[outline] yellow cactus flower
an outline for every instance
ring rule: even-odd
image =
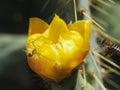
[[[59,16],[55,15],[55,16],[50,25],[49,25],[45,22],[42,20],[38,18],[31,18],[30,21],[28,36],[26,43],[26,51],[29,67],[30,65],[30,68],[44,79],[48,80],[52,80],[56,82],[60,82],[62,80],[66,77],[69,76],[74,68],[81,63],[87,54],[90,48],[89,43],[91,31],[90,27],[91,21],[92,20],[81,20],[77,21],[74,23],[67,26],[66,24]]]

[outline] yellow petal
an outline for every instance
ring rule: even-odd
[[[87,37],[90,38],[91,31],[90,26],[90,25],[92,21],[90,20],[81,20],[77,21],[75,23],[71,24],[68,26],[69,30],[78,31],[83,37],[87,32]]]
[[[87,20],[85,23],[85,32],[84,36],[85,40],[84,41],[85,45],[82,47],[85,48],[86,50],[90,48],[90,44],[89,43],[92,30],[91,31],[91,26],[92,20]]]
[[[68,29],[66,23],[60,18],[58,17],[60,16],[55,15],[55,16],[50,25],[47,29],[45,33],[44,34],[45,37],[48,38],[54,42],[57,42],[61,34],[62,35],[64,33],[68,32]]]
[[[40,19],[36,17],[34,18],[30,18],[29,27],[28,35],[30,35],[38,33],[42,33],[46,30],[49,25],[47,23]]]
[[[92,21],[90,20],[79,20],[81,21],[76,21],[76,22],[68,26],[69,30],[76,31],[78,31],[84,38],[84,45],[83,47],[85,50],[89,50],[89,44],[91,33],[91,27],[90,26]]]
[[[66,33],[60,38],[59,43],[61,46],[60,50],[58,51],[61,51],[63,55],[62,54],[60,59],[62,63],[63,62],[65,64],[67,64],[69,62],[70,63],[74,62],[74,60],[72,60],[72,59],[76,59],[76,60],[75,61],[77,61],[75,53],[77,52],[77,54],[79,50],[80,52],[83,44],[83,37],[81,37],[81,36],[78,32],[74,31],[70,31],[69,33]],[[70,66],[67,65],[65,66],[71,67],[71,65],[68,65]],[[81,60],[79,59],[79,63]],[[75,67],[75,65],[72,65],[73,66]]]
[[[80,33],[82,37],[83,35],[84,37],[85,27],[84,29],[85,21],[86,20],[82,20],[80,21],[76,21],[75,23],[68,25],[68,29],[71,31],[76,31]]]

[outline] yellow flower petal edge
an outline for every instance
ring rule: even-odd
[[[46,35],[43,35],[47,38],[48,38],[53,41],[56,42],[58,41],[59,36],[69,31],[68,30],[68,29],[66,24],[63,20],[58,17],[60,16],[55,15],[55,16],[50,25],[47,29],[45,33],[44,34]]]
[[[43,33],[49,25],[47,23],[40,19],[36,17],[32,18],[30,18],[29,25],[29,30],[28,35],[31,35],[37,33]]]
[[[78,21],[74,22],[76,23],[71,24],[68,26],[69,30],[71,30],[78,31],[84,38],[84,46],[83,46],[85,51],[85,49],[88,50],[89,50],[89,41],[91,33],[91,29],[90,26],[92,22],[92,20],[80,20]]]
[[[27,39],[26,44],[26,51],[29,67],[30,65],[30,68],[44,79],[47,80],[51,80],[57,82],[57,83],[64,79],[64,78],[69,76],[74,68],[81,63],[87,54],[90,48],[89,43],[91,31],[90,27],[91,21],[92,20],[83,20],[77,21],[74,23],[68,26],[66,24],[59,16],[55,15],[50,25],[48,25],[43,21],[40,19],[38,20],[37,18],[36,20],[40,21],[40,23],[36,24],[31,21],[30,22],[29,31],[30,33]],[[44,25],[42,30],[41,32],[41,28],[38,27],[43,27],[40,25]],[[41,22],[42,21],[42,24],[40,24]],[[33,21],[36,22],[38,21]],[[35,32],[34,30],[35,28]],[[40,26],[37,26],[38,25]]]

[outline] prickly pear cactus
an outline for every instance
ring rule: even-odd
[[[120,74],[118,70],[120,69],[119,64],[119,58],[120,56],[119,51],[120,47],[119,34],[119,4],[116,4],[120,1],[106,0],[63,0],[52,0],[54,1],[48,0],[34,0],[32,1],[36,3],[31,3],[32,0],[29,1],[34,7],[29,11],[25,12],[27,8],[25,7],[25,11],[22,7],[23,12],[30,14],[30,15],[26,16],[31,18],[29,30],[28,35],[23,34],[23,35],[4,34],[0,33],[0,47],[1,51],[0,58],[0,85],[1,85],[0,89],[5,90],[11,89],[15,90],[19,89],[26,90],[40,90],[38,89],[45,90],[107,90],[105,89],[114,90],[119,90],[119,79]],[[30,48],[25,49],[26,39],[30,37],[26,46]],[[104,39],[110,40],[110,43],[103,43]],[[65,58],[59,59],[59,54],[60,54]],[[83,38],[83,32],[88,32],[85,34],[85,38]],[[81,50],[82,53],[74,53]],[[32,19],[33,15],[34,17],[38,16],[39,17]],[[82,25],[78,24],[82,21]],[[91,36],[89,31],[91,28]],[[86,52],[82,49],[86,48]],[[47,31],[43,34],[40,34],[45,31]],[[58,41],[58,36],[61,38]],[[37,64],[32,62],[37,61]],[[90,28],[85,29],[83,28],[89,27]],[[59,44],[52,44],[59,42]],[[71,46],[75,47],[73,50]],[[61,44],[64,45],[60,48]],[[15,20],[18,20],[15,16]],[[55,29],[59,27],[59,30]],[[112,52],[108,51],[112,49]],[[79,56],[80,60],[77,60]],[[23,13],[19,15],[24,15]],[[90,39],[88,38],[90,34]],[[14,26],[18,26],[16,24]],[[88,41],[90,42],[88,45]],[[67,51],[71,50],[71,52]],[[60,67],[64,67],[64,69]],[[81,29],[81,31],[78,30]]]

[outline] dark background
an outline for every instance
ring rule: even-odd
[[[51,15],[52,15],[56,8],[59,6],[57,0],[53,0],[53,2],[52,2],[49,0],[0,0],[0,32],[7,33],[27,33],[28,23],[29,18],[32,17],[39,17],[45,20],[46,22],[50,16]],[[42,9],[44,8],[43,6],[47,3],[48,3],[43,11]],[[54,1],[54,5],[53,3]],[[47,2],[48,1],[50,2]]]

